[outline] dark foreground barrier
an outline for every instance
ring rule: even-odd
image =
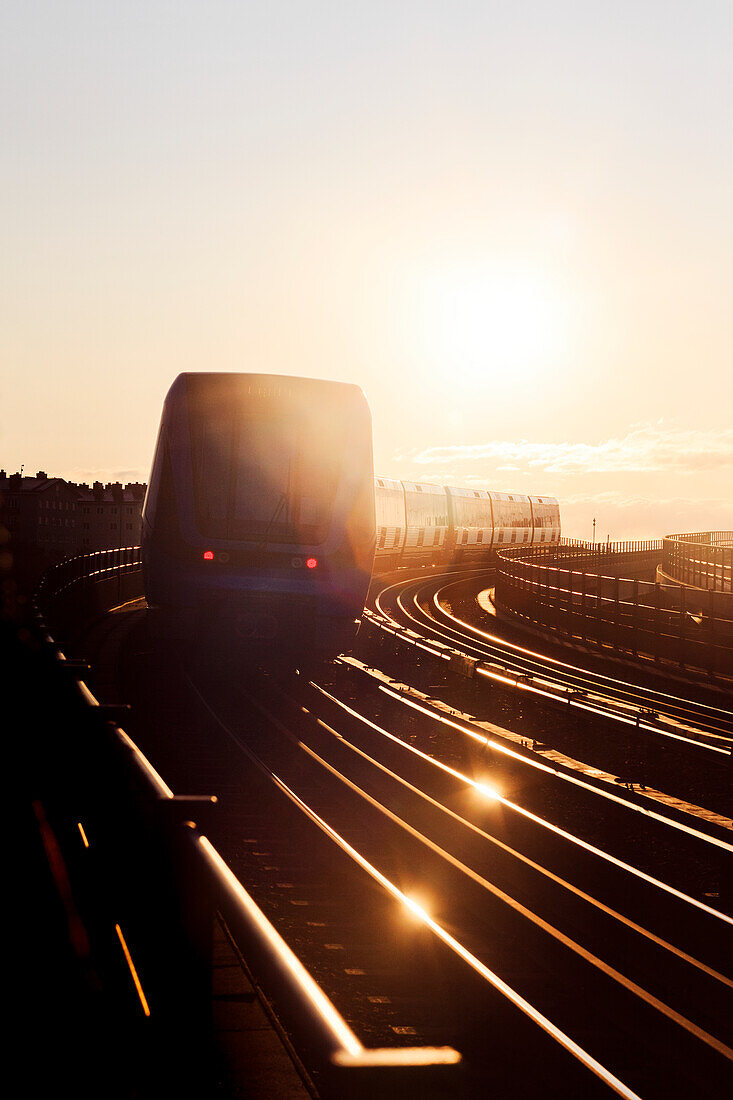
[[[661,540],[655,543],[623,544],[579,544],[499,551],[496,581],[496,608],[534,626],[582,643],[591,643],[635,658],[644,658],[714,677],[733,677],[733,596],[727,593],[637,579],[660,563],[663,549]]]

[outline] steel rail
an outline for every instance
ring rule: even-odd
[[[711,834],[698,830],[682,821],[676,821],[655,811],[624,798],[614,791],[607,791],[598,786],[579,779],[573,774],[544,764],[491,742],[490,746],[514,756],[530,766],[555,774],[559,778],[587,788],[602,796],[622,804],[630,809],[656,818],[663,823],[697,836],[721,847],[731,847],[727,841],[715,837]],[[476,673],[512,687],[557,701],[554,695],[534,686],[510,677],[504,676],[489,669],[477,667]],[[411,642],[410,638],[405,638],[399,630],[393,631],[401,640]],[[486,741],[484,732],[475,736],[479,741]],[[442,716],[430,712],[438,721],[447,721]],[[598,711],[602,716],[607,717],[604,711]],[[656,727],[650,727],[651,731],[658,732]],[[593,712],[593,707],[582,708]],[[384,687],[380,690],[389,690]],[[634,722],[635,728],[639,726]]]
[[[317,722],[353,752],[456,822],[578,898],[614,919],[636,933],[728,987],[733,988],[733,980],[603,902],[483,829],[410,782],[367,753],[319,718]],[[310,682],[312,687],[348,714],[423,761],[491,800],[497,801],[512,809],[513,804],[501,796],[499,792],[455,769],[396,736],[358,712],[314,682]]]
[[[700,734],[729,742],[733,736],[733,713],[708,704],[695,702],[651,688],[641,687],[608,675],[588,671],[488,633],[449,614],[438,602],[440,593],[454,585],[465,583],[466,577],[457,582],[453,581],[433,594],[432,600],[441,615],[458,623],[462,629],[458,630],[429,616],[419,604],[417,595],[413,598],[420,615],[418,619],[406,608],[401,594],[415,583],[414,579],[393,584],[379,592],[374,601],[379,613],[399,629],[400,624],[383,605],[383,596],[397,589],[401,590],[396,600],[404,616],[416,626],[427,626],[437,637],[452,644],[457,640],[469,651],[465,655],[475,659],[489,659],[500,664],[506,671],[521,675],[541,676],[549,684],[548,676],[555,672],[555,681],[562,687],[583,691],[631,705],[637,710],[640,721],[648,731],[676,736],[672,731],[661,731],[642,717],[643,713],[665,709],[673,721],[686,722],[692,717]],[[479,642],[466,638],[466,630],[479,637]],[[569,698],[571,705],[578,705],[577,701]]]
[[[642,716],[651,710],[649,698],[641,688],[627,694],[637,712],[635,716],[623,711],[619,711],[605,702],[592,673],[576,673],[574,677],[558,677],[554,682],[548,678],[548,673],[539,658],[534,664],[518,661],[514,669],[506,662],[506,655],[496,647],[481,648],[467,639],[465,634],[449,626],[444,628],[433,618],[426,614],[419,602],[419,591],[412,595],[412,605],[418,609],[417,617],[405,606],[402,592],[398,597],[398,604],[404,615],[417,626],[427,626],[439,636],[453,643],[457,640],[468,649],[474,648],[473,654],[461,651],[463,656],[496,659],[495,654],[499,657],[506,672],[538,679],[554,691],[545,690],[532,683],[516,683],[517,687],[532,694],[541,695],[567,705],[672,739],[684,742],[690,746],[731,758],[733,743],[733,731],[726,735],[710,730],[687,726],[689,732],[698,732],[700,737],[710,737],[725,741],[725,746],[714,745],[700,739],[654,725]],[[575,695],[567,695],[567,687],[600,697],[601,705],[594,705]],[[477,673],[497,679],[496,671],[478,668]],[[559,690],[566,693],[560,697],[555,693]],[[435,593],[432,600],[438,599]]]
[[[555,688],[551,681],[519,672],[507,673],[475,663],[475,674],[491,679],[506,686],[535,696],[544,698],[563,706],[567,706],[616,721],[622,724],[687,744],[691,748],[707,750],[728,759],[733,755],[729,747],[723,748],[661,728],[644,720],[641,716],[647,709],[641,707],[635,718],[605,707],[594,706],[587,698],[587,688],[580,698],[574,691],[563,687]],[[402,590],[398,596],[398,605],[407,618],[417,626],[423,625],[404,607]],[[461,650],[453,650],[456,656],[469,661],[477,661],[482,651],[475,650],[473,655]],[[396,628],[394,632],[403,640],[415,644],[415,640],[405,636],[398,629],[400,625],[394,617],[390,617]],[[425,615],[415,595],[414,602],[420,614]],[[436,632],[452,642],[454,639],[438,629]],[[433,620],[425,616],[432,629],[436,630]],[[449,659],[451,654],[438,653],[442,658]],[[376,625],[388,630],[389,628],[372,619]],[[543,683],[554,690],[546,690],[538,684]],[[714,736],[702,731],[700,736]],[[465,645],[465,637],[460,637],[466,649]],[[557,691],[564,692],[559,697]]]
[[[313,685],[358,720],[433,766],[467,783],[481,794],[500,803],[511,811],[609,863],[627,873],[726,924],[733,926],[733,918],[694,897],[607,852],[514,802],[486,784],[478,783],[435,758],[404,741],[317,686]],[[404,697],[387,692],[400,702],[405,702]]]
[[[424,909],[398,887],[297,794],[284,780],[271,770],[258,754],[238,736],[216,712],[189,678],[190,683],[209,712],[220,726],[264,775],[271,780],[284,795],[354,862],[381,886],[389,895],[407,908],[450,949],[547,1034],[617,1094],[635,1100],[641,1099],[619,1079],[486,965],[442,925],[429,916]],[[300,744],[291,732],[254,699],[243,693],[246,698],[261,710],[276,727],[280,728],[305,751],[311,751],[304,744]]]
[[[298,746],[342,783],[384,816],[484,890],[505,904],[607,977],[729,1060],[733,1062],[733,1049],[612,966],[554,925],[494,884],[364,790],[303,742],[298,742]],[[344,742],[343,736],[318,719],[320,725]],[[733,984],[726,980],[724,984]]]
[[[438,721],[448,725],[488,747],[529,767],[569,783],[658,822],[664,826],[672,828],[703,842],[733,853],[733,843],[700,830],[692,826],[661,814],[657,811],[630,801],[614,791],[607,791],[583,779],[540,761],[532,759],[480,733],[466,725],[451,720],[381,685],[380,690],[410,707]]]
[[[331,1062],[339,1066],[362,1066],[376,1068],[380,1067],[445,1066],[458,1064],[462,1056],[451,1047],[416,1047],[396,1048],[382,1048],[368,1049],[363,1047],[340,1017],[341,1022],[334,1031],[334,1010],[332,1005],[327,1011],[320,1030],[325,1035],[341,1035],[340,1046],[330,1051]],[[271,782],[295,805],[310,817],[314,813],[285,782],[282,778],[272,771],[261,757],[235,733],[210,704],[196,683],[186,673],[186,679],[203,706],[220,727],[265,778]],[[300,967],[294,967],[289,947],[283,957],[275,960],[277,972],[300,973]],[[302,993],[309,1003],[325,1008],[323,1001],[314,994],[309,982]],[[228,888],[231,892],[233,885],[228,879]],[[348,1035],[348,1042],[342,1041]]]
[[[488,880],[370,794],[306,743],[256,698],[243,693],[250,703],[293,744],[375,810],[483,889],[491,894],[622,988],[687,1032],[729,1061],[733,1061],[733,1050],[727,1044],[605,961],[551,923]],[[448,813],[447,809],[353,744],[341,733],[313,713],[316,723],[341,744],[397,782]],[[702,964],[704,971],[727,987],[733,987],[733,981]],[[311,680],[309,684],[327,698],[334,698]],[[458,815],[451,814],[460,823],[469,824]],[[297,706],[297,702],[282,691],[284,697]],[[308,708],[301,706],[300,710],[308,714]]]
[[[733,735],[733,712],[707,703],[692,700],[653,688],[634,684],[599,672],[591,672],[580,667],[520,646],[496,635],[491,634],[449,612],[441,602],[441,595],[457,583],[452,581],[433,594],[433,603],[439,614],[450,622],[458,624],[457,636],[463,638],[467,632],[488,643],[487,652],[496,653],[505,657],[508,651],[519,663],[520,667],[539,670],[546,673],[548,665],[557,671],[563,682],[584,684],[591,683],[593,691],[598,691],[598,684],[602,685],[610,697],[622,701],[629,700],[636,707],[640,698],[646,708],[652,703],[655,708],[666,707],[671,716],[684,719],[691,714],[696,722],[707,721],[711,728],[704,730],[709,736],[732,739]]]

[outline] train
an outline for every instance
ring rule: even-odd
[[[334,656],[352,644],[370,584],[375,544],[375,511],[371,416],[363,391],[353,384],[268,374],[187,372],[176,377],[165,399],[142,516],[142,558],[144,590],[158,636],[194,643],[200,653],[272,659]]]
[[[195,644],[199,653],[272,661],[330,657],[352,646],[373,574],[408,566],[486,563],[501,546],[560,541],[560,517],[557,499],[374,477],[371,416],[363,391],[353,384],[271,374],[186,372],[176,377],[165,398],[142,517],[142,561],[145,596],[158,634]]]
[[[376,532],[374,572],[381,573],[402,567],[448,564],[470,566],[485,564],[493,560],[497,550],[511,546],[548,544],[560,542],[561,528],[559,501],[551,496],[537,496],[396,480],[378,476],[375,480]]]

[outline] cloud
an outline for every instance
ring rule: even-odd
[[[573,493],[561,499],[561,512],[563,533],[570,536],[590,537],[593,519],[597,519],[597,536],[604,539],[607,532],[612,539],[660,537],[673,532],[730,529],[733,524],[733,510],[730,499],[722,497],[648,496],[620,491],[609,491],[594,493]]]
[[[593,504],[621,509],[648,507],[658,507],[685,509],[692,507],[703,507],[714,510],[731,509],[731,500],[721,497],[695,498],[679,496],[675,497],[653,497],[631,494],[618,491],[604,491],[593,494],[583,493],[565,495],[563,499],[567,505],[584,504]]]
[[[444,468],[464,470],[473,463],[501,463],[495,469],[511,471],[542,472],[555,475],[664,473],[691,474],[733,467],[733,429],[714,431],[684,430],[664,427],[661,423],[636,425],[622,437],[613,437],[598,443],[541,442],[492,440],[483,444],[436,447],[412,451],[395,457],[437,470]]]
[[[59,476],[71,481],[90,484],[96,481],[105,483],[116,482],[128,483],[133,482],[143,482],[147,480],[148,473],[137,469],[94,468],[72,467],[51,475]]]
[[[437,483],[553,494],[560,499],[563,530],[569,536],[590,537],[594,518],[603,537],[610,532],[612,539],[657,537],[670,532],[733,528],[733,500],[726,494],[733,465],[733,430],[699,431],[674,428],[661,422],[633,425],[626,434],[597,442],[536,442],[494,439],[478,445],[461,445],[415,449],[399,456],[402,468],[398,476]]]

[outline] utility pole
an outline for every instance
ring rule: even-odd
[[[596,521],[596,520],[595,516],[593,519],[593,533],[592,542],[595,544]]]

